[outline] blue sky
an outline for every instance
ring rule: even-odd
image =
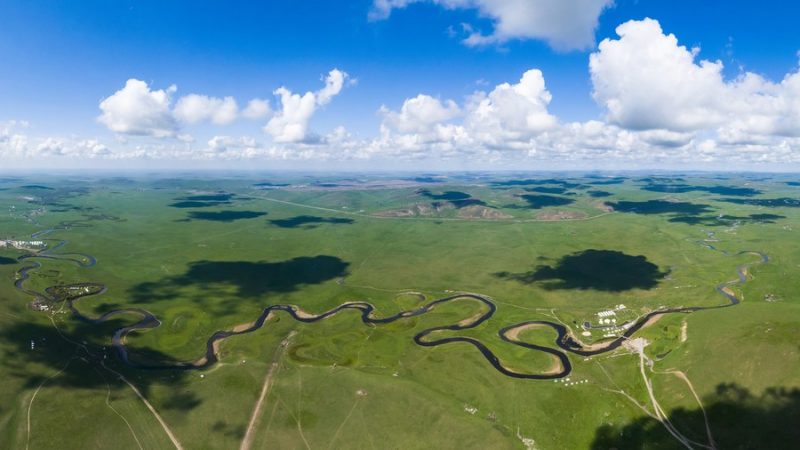
[[[453,99],[460,113],[438,116],[439,125],[461,126],[469,120],[469,98],[476,90],[489,94],[501,83],[517,83],[527,70],[540,69],[550,98],[545,110],[560,124],[598,121],[621,130],[642,131],[640,126],[609,112],[609,103],[598,99],[588,60],[603,39],[620,39],[614,29],[625,22],[654,18],[666,35],[674,34],[681,46],[701,48],[695,60],[721,61],[723,82],[731,83],[746,73],[760,74],[767,82],[777,83],[797,70],[800,33],[796,32],[800,6],[789,2],[619,0],[600,9],[590,43],[563,46],[550,39],[511,34],[481,45],[468,45],[463,41],[472,31],[495,39],[505,17],[492,14],[503,0],[388,0],[389,14],[374,14],[381,6],[371,1],[284,1],[172,2],[99,0],[95,1],[5,1],[0,6],[0,124],[5,123],[6,158],[24,161],[61,156],[82,160],[78,151],[35,152],[48,137],[66,147],[81,139],[95,140],[122,159],[135,148],[181,147],[182,153],[165,159],[194,159],[214,136],[251,137],[259,148],[281,148],[280,159],[294,159],[292,152],[320,153],[322,159],[347,159],[352,156],[337,153],[337,146],[374,148],[382,128],[402,134],[387,118],[387,111],[399,113],[405,101],[422,93],[443,102]],[[267,99],[274,115],[282,108],[273,91],[282,85],[298,94],[320,90],[325,76],[335,67],[349,75],[335,98],[313,109],[303,138],[276,144],[274,135],[262,130],[270,115],[254,120],[233,120],[221,126],[200,121],[183,125],[167,138],[123,132],[99,121],[101,101],[121,90],[129,78],[143,81],[154,91],[176,85],[170,104],[191,93],[216,98],[232,96],[241,110],[251,98]],[[450,141],[444,156],[459,166],[459,158],[492,161],[534,153],[531,166],[563,159],[551,140],[543,145],[540,134],[554,131],[537,125],[522,137],[515,132],[509,141],[476,144],[470,137],[471,150],[459,155],[457,147],[467,141]],[[736,112],[714,110],[726,118],[714,124],[661,123],[648,120],[646,128],[665,133],[692,133],[677,141],[696,146],[710,139],[741,147],[750,138],[733,143],[719,130]],[[377,168],[393,159],[442,159],[442,138],[425,138],[423,144],[402,155],[369,150]],[[791,127],[800,128],[800,123],[793,122],[758,132],[771,139],[767,146],[788,145],[789,160],[799,156]],[[795,102],[796,98],[767,86],[754,89],[753,95]],[[25,135],[27,150],[10,151],[8,141],[12,135]],[[651,157],[621,158],[619,164],[630,166],[656,164]],[[340,126],[348,131],[348,144],[324,138]],[[578,11],[605,0],[562,0]],[[669,161],[678,165],[693,163],[684,157],[693,152],[688,147]],[[406,133],[432,129],[430,124],[401,127]],[[717,106],[680,104],[676,106],[706,110]],[[536,36],[536,20],[522,26]],[[529,0],[546,8],[549,0]],[[714,157],[724,161],[727,153],[718,151]],[[573,18],[559,15],[568,27]],[[657,148],[636,151],[662,154]],[[236,152],[222,159],[242,159]],[[752,133],[753,129],[743,128],[736,132]]]

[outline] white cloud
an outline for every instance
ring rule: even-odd
[[[259,147],[254,138],[244,136],[237,138],[229,136],[215,136],[208,141],[207,146],[209,150],[215,153],[219,153],[226,152],[230,150],[236,150]]]
[[[605,111],[605,120],[574,122],[559,121],[549,110],[552,98],[541,70],[528,69],[518,80],[487,87],[454,101],[423,93],[408,98],[394,109],[384,106],[379,110],[382,122],[376,137],[356,137],[342,127],[317,135],[309,130],[313,116],[354,81],[336,68],[328,73],[320,90],[296,93],[283,86],[273,92],[279,98],[274,112],[267,100],[253,99],[240,111],[233,97],[216,98],[193,93],[180,99],[173,109],[170,99],[176,89],[154,90],[140,80],[129,80],[125,87],[103,101],[99,121],[118,134],[111,143],[76,137],[28,136],[25,124],[17,122],[0,123],[0,161],[43,158],[52,160],[113,159],[232,161],[242,160],[303,161],[326,168],[329,162],[372,160],[393,168],[405,160],[411,168],[443,161],[455,167],[485,168],[672,167],[682,164],[696,169],[698,164],[743,168],[758,164],[800,167],[800,71],[794,69],[779,81],[770,81],[757,74],[743,71],[733,79],[725,79],[722,63],[699,60],[699,50],[682,47],[675,36],[664,33],[656,20],[629,21],[617,28],[618,38],[604,40],[588,59],[594,98]],[[206,128],[183,130],[183,124],[207,122],[218,124],[230,123],[237,117],[265,120],[264,131],[271,135],[273,143],[263,144],[249,137],[204,134]],[[386,0],[387,12],[410,1]],[[466,0],[439,1],[449,8],[467,4]],[[145,138],[129,139],[124,135],[141,135]],[[198,144],[187,131],[198,136]]]
[[[383,118],[384,126],[402,133],[412,133],[426,136],[426,140],[438,135],[442,132],[443,123],[455,118],[461,113],[457,104],[451,100],[443,102],[438,99],[427,95],[421,94],[416,97],[405,100],[399,112],[394,112],[383,106],[379,111]]]
[[[599,17],[603,10],[613,4],[613,0],[374,0],[370,18],[374,20],[387,19],[393,10],[403,8],[414,3],[430,2],[448,9],[476,9],[480,15],[488,18],[494,23],[494,30],[489,35],[472,30],[472,26],[465,27],[469,33],[463,43],[471,46],[501,43],[516,39],[534,39],[543,40],[556,49],[563,50],[583,49],[591,47],[594,43],[594,32],[597,27]]]
[[[193,140],[187,133],[181,133],[181,126],[209,122],[215,125],[228,125],[236,121],[240,114],[237,102],[231,95],[221,98],[198,94],[190,94],[179,98],[173,108],[171,98],[177,90],[175,84],[164,90],[152,90],[146,82],[130,78],[124,87],[102,101],[99,106],[102,113],[97,119],[110,130],[121,135],[147,136],[159,138],[175,138],[185,142]],[[241,111],[241,116],[250,119],[264,118],[270,114],[269,102],[256,98],[249,101],[245,109]],[[334,84],[321,91],[323,96],[329,100],[336,86],[334,79]]]
[[[348,78],[348,74],[337,69],[332,69],[325,78],[325,86],[317,92],[317,102],[320,106],[328,104],[332,99],[334,97],[340,93],[344,85],[344,81]]]
[[[743,142],[759,135],[794,136],[800,133],[800,72],[789,73],[780,83],[773,83],[754,73],[744,72],[731,81],[725,80],[721,61],[696,61],[699,49],[688,49],[680,44],[673,34],[664,34],[659,23],[651,18],[640,21],[628,21],[617,28],[618,39],[607,39],[600,43],[598,50],[589,57],[594,99],[606,109],[609,122],[634,130],[670,130],[675,132],[716,131],[728,142]]]
[[[492,148],[518,148],[537,136],[557,127],[557,119],[546,110],[552,96],[546,88],[541,70],[533,69],[525,72],[517,84],[502,83],[489,92],[478,91],[471,96],[463,107],[459,107],[453,100],[442,101],[428,95],[421,94],[404,102],[399,112],[392,111],[384,106],[380,111],[384,119],[382,126],[384,135],[391,134],[401,147],[415,148],[428,143],[448,144],[454,148],[458,146],[474,146]],[[453,123],[455,118],[462,118],[461,123]]]
[[[200,122],[207,121],[217,125],[226,125],[236,121],[238,114],[238,107],[235,99],[229,96],[222,98],[211,97],[204,95],[194,94],[190,94],[179,99],[175,106],[173,113],[176,118],[182,122],[193,124]]]
[[[546,110],[552,97],[546,87],[542,72],[536,68],[525,72],[519,82],[515,84],[504,83],[497,86],[488,94],[480,92],[473,96],[466,121],[466,126],[480,141],[498,144],[508,141],[523,141],[555,127],[557,119]]]
[[[90,157],[103,157],[110,156],[112,153],[110,149],[107,146],[96,139],[85,139],[87,140],[82,140],[77,143],[77,146],[83,154],[87,155]]]
[[[103,113],[97,119],[112,131],[119,133],[135,135],[145,135],[157,137],[170,137],[176,135],[177,125],[170,109],[170,96],[178,89],[173,85],[165,90],[151,90],[146,82],[134,79],[129,79],[123,88],[101,102],[99,106]]]
[[[279,88],[273,92],[280,100],[281,107],[269,121],[263,129],[272,136],[275,142],[284,143],[291,143],[307,141],[312,137],[308,131],[308,125],[311,118],[319,107],[326,105],[337,95],[341,92],[348,74],[337,69],[332,69],[325,78],[325,86],[318,91],[314,92],[309,91],[302,95],[294,93],[285,87]]]
[[[28,123],[23,121],[12,121],[0,123],[0,160],[7,159],[16,159],[26,154],[28,150],[28,139],[27,135],[20,133],[18,128],[28,128]]]
[[[63,156],[68,154],[68,152],[63,141],[59,139],[48,137],[43,141],[36,147],[36,151],[39,155],[44,156]]]
[[[269,102],[266,100],[256,98],[249,101],[247,105],[242,111],[242,116],[248,119],[259,119],[267,117],[270,114],[271,110]]]

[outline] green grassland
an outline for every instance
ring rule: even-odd
[[[617,179],[576,174],[452,174],[435,181],[390,175],[324,176],[234,174],[214,177],[5,177],[0,180],[0,238],[30,239],[31,233],[54,228],[43,237],[49,246],[68,241],[52,255],[92,255],[98,263],[90,268],[62,259],[16,259],[31,252],[0,247],[0,448],[173,448],[237,448],[244,439],[265,380],[271,379],[261,412],[253,420],[251,448],[677,448],[678,442],[639,406],[652,410],[638,355],[624,348],[592,357],[569,356],[573,369],[569,382],[510,378],[495,370],[475,348],[462,342],[424,348],[413,343],[414,334],[433,327],[456,324],[481,312],[485,306],[467,299],[441,304],[426,314],[385,324],[364,324],[358,311],[347,310],[320,322],[304,324],[279,311],[259,330],[222,341],[218,363],[204,370],[138,369],[124,364],[110,346],[114,330],[137,323],[137,315],[117,315],[101,324],[78,320],[62,302],[40,312],[28,306],[34,298],[13,287],[21,267],[40,261],[23,286],[38,293],[56,285],[89,282],[104,283],[108,292],[74,302],[81,314],[93,318],[123,308],[142,308],[159,319],[160,327],[130,333],[126,343],[133,360],[169,364],[200,359],[212,334],[254,321],[271,304],[292,304],[316,315],[351,300],[373,303],[376,317],[386,317],[462,291],[490,296],[498,311],[472,330],[438,331],[432,337],[464,336],[482,341],[506,366],[525,373],[542,373],[552,366],[554,357],[501,341],[497,330],[519,322],[540,319],[564,324],[587,345],[604,341],[602,331],[584,335],[583,322],[596,320],[596,313],[625,304],[618,317],[634,319],[656,309],[727,304],[714,287],[737,278],[737,267],[749,264],[746,283],[730,287],[743,302],[732,307],[668,315],[636,334],[650,342],[644,351],[654,366],[646,372],[661,408],[685,437],[706,443],[704,418],[690,386],[701,400],[719,448],[786,448],[796,441],[800,390],[800,278],[800,210],[795,203],[763,199],[800,199],[800,188],[787,184],[791,177],[684,175],[677,179],[630,174]],[[553,329],[532,329],[519,334],[525,342],[556,348]],[[619,273],[617,260],[586,260],[587,249],[634,265]],[[572,262],[603,277],[573,279]],[[757,264],[758,257],[741,251],[759,251],[769,256],[768,264]],[[655,268],[639,273],[643,261]]]

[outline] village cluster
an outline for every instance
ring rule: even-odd
[[[604,333],[602,337],[615,337],[620,331],[624,331],[631,326],[630,321],[617,327],[617,313],[626,309],[625,304],[619,304],[612,309],[601,311],[596,313],[597,319],[596,323],[600,325],[596,328],[602,328]],[[591,328],[591,326],[588,322],[584,325],[586,329]]]
[[[46,242],[39,240],[34,240],[28,241],[22,240],[4,239],[0,239],[0,248],[14,248],[22,250],[39,250],[46,247]]]

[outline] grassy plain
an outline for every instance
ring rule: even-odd
[[[380,317],[416,307],[454,292],[475,292],[491,297],[499,309],[492,318],[472,330],[438,332],[437,336],[470,336],[483,342],[509,367],[534,374],[549,369],[551,357],[505,343],[496,334],[501,327],[529,320],[561,321],[586,343],[603,339],[598,331],[583,337],[582,323],[622,303],[634,318],[659,308],[726,304],[714,286],[735,279],[738,266],[758,261],[748,250],[769,254],[769,264],[751,266],[748,283],[731,287],[744,301],[734,307],[668,316],[638,333],[651,343],[645,350],[656,372],[683,371],[708,410],[711,429],[730,435],[735,405],[754,423],[798,420],[800,304],[797,295],[800,260],[800,209],[791,203],[744,203],[725,200],[799,199],[800,190],[779,177],[687,175],[678,180],[630,174],[620,178],[531,174],[451,175],[434,184],[385,175],[305,177],[293,175],[164,178],[5,177],[0,184],[0,237],[27,239],[34,232],[56,227],[42,239],[69,241],[54,254],[80,253],[95,256],[98,265],[86,268],[64,260],[43,260],[24,285],[37,292],[54,285],[91,281],[106,284],[108,292],[75,302],[81,313],[92,318],[122,308],[144,308],[160,319],[160,327],[131,334],[126,341],[134,359],[169,362],[197,360],[213,332],[253,321],[269,304],[293,304],[317,314],[349,301],[368,301]],[[223,341],[218,365],[199,371],[133,369],[123,364],[109,347],[114,330],[139,320],[123,314],[103,324],[80,322],[60,304],[46,312],[30,310],[31,297],[13,288],[17,271],[31,261],[16,261],[25,251],[0,248],[0,448],[172,448],[168,430],[184,448],[237,448],[244,437],[257,399],[275,361],[262,415],[254,419],[253,448],[468,448],[636,448],[643,436],[652,448],[672,448],[678,443],[636,404],[652,409],[636,354],[624,349],[588,358],[570,356],[575,384],[508,378],[492,368],[475,348],[461,342],[427,349],[413,344],[413,335],[430,327],[455,324],[479,312],[476,302],[460,301],[442,305],[424,315],[381,325],[364,325],[356,311],[346,311],[315,324],[301,324],[280,312],[260,330]],[[585,290],[568,287],[599,265],[566,270],[563,258],[590,250],[644,257],[661,273],[648,284],[620,272],[612,287],[583,279]],[[704,429],[698,405],[687,384],[672,373],[649,373],[657,400],[683,433],[702,442]],[[731,406],[719,387],[730,383],[756,399]],[[525,341],[554,347],[555,332],[543,329],[523,333]],[[788,424],[781,441],[742,436],[738,442],[766,448],[794,437]],[[732,194],[718,186],[758,190]],[[772,388],[784,394],[763,397]],[[279,344],[293,332],[285,349]],[[256,186],[265,182],[289,186]]]

